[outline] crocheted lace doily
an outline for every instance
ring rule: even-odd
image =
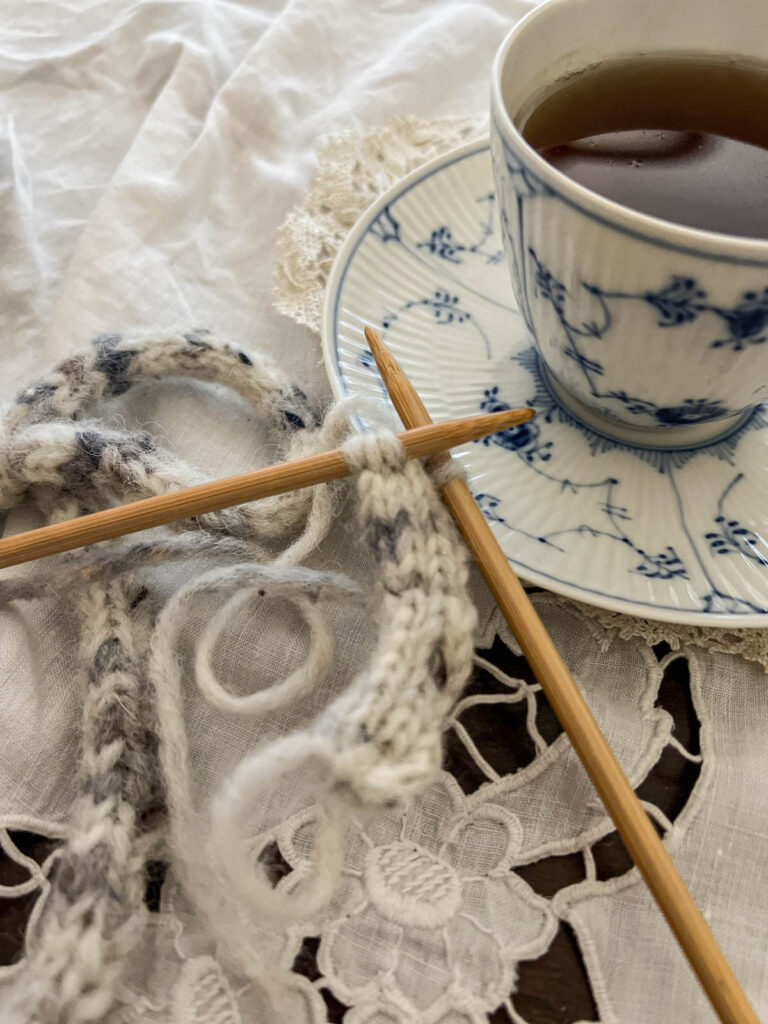
[[[279,234],[279,256],[274,279],[274,302],[277,310],[319,333],[324,292],[336,253],[359,216],[384,191],[422,163],[486,132],[486,122],[481,119],[420,119],[402,116],[363,136],[348,134],[332,137],[319,152],[316,180],[302,203],[289,214]],[[768,668],[768,631],[672,625],[601,609],[560,598],[565,607],[574,605],[623,638],[643,637],[651,646],[665,641],[676,652],[692,644],[716,652],[739,654]]]

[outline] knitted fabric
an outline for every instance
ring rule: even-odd
[[[347,459],[357,472],[358,524],[378,568],[373,589],[365,591],[345,577],[296,565],[328,531],[340,485],[325,485],[198,517],[148,535],[61,556],[0,580],[0,602],[37,600],[66,585],[82,628],[80,692],[83,707],[79,794],[71,810],[70,831],[3,1017],[4,1021],[73,1022],[100,1020],[121,1001],[120,972],[145,928],[144,885],[146,863],[163,849],[226,956],[245,975],[270,986],[256,947],[256,922],[270,916],[304,917],[328,901],[341,871],[345,809],[390,803],[424,786],[439,766],[442,725],[470,673],[475,612],[468,598],[465,553],[430,478],[419,463],[407,460],[392,434],[350,436],[346,411],[337,407],[322,424],[303,393],[264,361],[197,331],[178,337],[131,339],[108,334],[19,395],[0,432],[0,510],[32,502],[50,522],[203,481],[200,473],[157,445],[151,435],[110,430],[92,417],[99,403],[143,381],[171,375],[228,385],[245,398],[264,419],[285,458],[343,444]],[[233,713],[256,715],[292,701],[319,683],[333,661],[333,639],[322,610],[327,601],[366,602],[379,621],[377,647],[348,690],[307,729],[256,751],[237,766],[208,807],[193,806],[182,707],[185,677],[176,642],[195,600],[207,593],[226,599],[200,638],[193,674],[207,699]],[[290,677],[262,691],[238,699],[221,688],[213,670],[215,642],[241,606],[254,609],[268,593],[293,601],[309,628],[308,658]],[[267,795],[273,780],[306,761],[312,762],[319,821],[310,868],[287,888],[276,889],[248,831],[248,808]],[[194,559],[214,556],[219,566],[179,589],[162,609],[135,575],[142,567]]]

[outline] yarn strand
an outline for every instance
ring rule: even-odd
[[[112,502],[158,494],[204,480],[198,470],[162,448],[145,432],[115,431],[95,418],[101,402],[161,376],[184,376],[231,387],[260,414],[284,458],[342,446],[356,470],[357,524],[376,568],[373,592],[336,573],[309,570],[300,565],[328,533],[348,484],[324,485],[205,516],[131,540],[45,560],[37,574],[11,574],[0,579],[0,603],[47,599],[66,591],[80,627],[82,727],[78,794],[71,809],[70,827],[3,1017],[13,1024],[79,1024],[102,1020],[121,1002],[121,973],[147,926],[144,890],[146,861],[161,848],[229,965],[276,998],[270,965],[260,962],[260,928],[314,914],[332,897],[341,873],[348,808],[377,806],[407,797],[428,783],[440,765],[442,727],[471,670],[475,611],[468,598],[466,553],[422,464],[407,460],[392,432],[351,435],[350,417],[362,411],[343,402],[321,422],[305,395],[265,361],[199,330],[176,336],[135,338],[106,335],[22,392],[0,428],[0,513],[30,502],[52,523]],[[325,612],[329,603],[363,606],[379,623],[373,651],[347,690],[306,728],[252,751],[238,763],[207,805],[196,806],[184,712],[190,693],[179,637],[202,600],[219,605],[198,638],[192,662],[200,694],[223,713],[254,717],[289,705],[321,684],[332,664],[334,640]],[[276,597],[292,603],[308,627],[305,662],[287,678],[242,696],[216,677],[217,654],[236,615],[258,617],[260,604]],[[259,811],[278,781],[297,771],[310,781],[305,794],[317,825],[307,862],[276,886],[258,857],[270,835],[258,832]],[[200,565],[213,559],[217,566],[180,586],[163,607],[142,571],[170,563]],[[367,408],[366,421],[381,424],[381,409]]]

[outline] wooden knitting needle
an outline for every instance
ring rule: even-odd
[[[723,1024],[759,1024],[756,1017],[704,919],[611,750],[582,695],[463,479],[453,478],[442,489],[442,497],[563,728],[581,760],[627,848],[679,942]],[[411,429],[433,422],[415,389],[373,328],[365,327],[365,335],[391,399],[405,427]],[[447,460],[446,454],[433,460],[435,464]]]
[[[116,537],[282,493],[341,478],[352,472],[343,452],[336,450],[152,497],[23,533],[0,540],[0,568],[6,567]],[[535,411],[525,408],[464,418],[406,431],[398,435],[407,458],[417,458],[432,455],[528,421],[533,417]]]

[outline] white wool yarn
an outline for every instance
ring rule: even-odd
[[[285,458],[342,444],[356,475],[359,526],[377,564],[373,593],[337,574],[311,571],[297,565],[328,532],[339,486],[324,485],[174,524],[157,539],[124,541],[59,557],[42,574],[0,580],[0,602],[34,600],[49,595],[51,580],[71,588],[82,630],[82,724],[80,792],[72,809],[70,829],[37,930],[3,1019],[57,1023],[101,1020],[119,1001],[121,970],[145,926],[144,869],[160,845],[169,846],[173,867],[228,957],[244,975],[268,980],[258,959],[257,929],[267,918],[310,915],[331,897],[341,870],[345,809],[396,801],[424,785],[440,764],[442,724],[470,674],[475,611],[467,595],[466,555],[432,481],[420,463],[407,460],[392,433],[350,436],[348,407],[336,407],[321,424],[305,395],[265,361],[199,330],[178,336],[134,338],[106,335],[22,393],[0,429],[0,512],[31,501],[52,521],[199,482],[202,474],[158,447],[151,435],[110,430],[93,417],[100,401],[123,393],[140,380],[182,375],[231,386],[264,416]],[[333,660],[333,640],[323,611],[329,601],[365,603],[380,624],[373,656],[344,694],[306,730],[255,751],[238,765],[206,809],[193,808],[182,706],[184,679],[176,642],[196,599],[218,593],[224,600],[200,639],[195,662],[196,683],[207,699],[225,711],[255,716],[294,700],[321,682]],[[215,644],[238,609],[253,606],[267,593],[293,601],[309,628],[306,662],[286,679],[248,697],[233,697],[217,681],[212,666]],[[281,775],[310,764],[319,823],[311,866],[288,887],[275,890],[254,856],[247,815]],[[201,557],[215,556],[220,566],[180,589],[161,610],[133,575],[139,567]]]

